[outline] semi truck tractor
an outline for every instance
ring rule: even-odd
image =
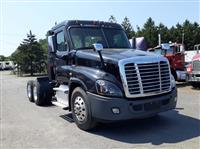
[[[170,66],[171,72],[174,77],[176,81],[186,81],[186,76],[185,59],[184,46],[182,44],[172,43],[171,44],[167,43],[163,43],[156,47],[147,50],[150,52],[154,52],[155,54],[162,55],[167,58],[170,64]]]
[[[61,22],[48,31],[48,76],[44,77],[39,77],[34,80],[27,81],[27,95],[29,100],[39,106],[43,106],[50,103],[61,107],[67,110],[71,111],[73,119],[76,124],[80,129],[88,131],[95,127],[98,122],[114,122],[138,118],[143,118],[155,116],[159,113],[174,109],[177,102],[177,92],[174,78],[171,74],[170,66],[168,60],[164,57],[132,48],[124,31],[120,25],[115,23],[110,23],[98,21],[83,21],[72,20]]]
[[[194,46],[194,50],[196,50],[196,54],[192,59],[192,61],[190,65],[188,66],[187,71],[187,81],[191,83],[192,86],[196,88],[196,87],[200,87],[200,52],[199,54],[200,48],[200,44],[198,44]]]

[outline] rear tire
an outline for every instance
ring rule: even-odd
[[[33,83],[34,81],[33,80],[29,80],[27,83],[27,96],[30,102],[34,102],[33,95]]]
[[[71,99],[72,115],[75,122],[78,127],[83,130],[88,131],[92,129],[96,126],[96,123],[92,117],[92,115],[90,105],[88,100],[87,95],[83,89],[79,87],[76,87],[72,93]]]
[[[51,89],[51,87],[48,81],[44,80],[43,82],[42,80],[38,81],[38,78],[37,80],[33,82],[33,97],[35,104],[39,106],[43,106],[47,105],[51,103],[52,94]]]

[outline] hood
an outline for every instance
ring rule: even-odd
[[[128,58],[139,57],[147,56],[151,57],[154,56],[158,57],[159,56],[151,52],[145,52],[140,50],[134,49],[104,49],[101,51],[104,62],[111,62],[112,60],[112,63],[118,63],[119,60]],[[93,60],[99,60],[99,54],[95,51],[91,49],[89,50],[81,50],[77,51],[77,57],[85,59],[83,58],[85,58]]]

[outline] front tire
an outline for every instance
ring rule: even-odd
[[[87,96],[87,95],[83,89],[79,87],[78,87],[76,88],[75,88],[72,94],[71,98],[72,115],[75,122],[78,127],[83,130],[88,131],[92,129],[96,126],[96,122],[93,120],[91,111],[89,102]]]

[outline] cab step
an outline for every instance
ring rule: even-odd
[[[59,87],[53,88],[54,91],[58,91],[63,92],[66,94],[68,94],[69,88],[67,85],[60,85]]]
[[[56,105],[65,109],[70,109],[68,108],[69,106],[68,99],[68,95],[69,87],[66,85],[61,85],[58,87],[52,89],[55,91],[55,99],[56,100],[52,101],[52,104]]]
[[[52,101],[52,104],[60,107],[64,109],[64,110],[68,110],[70,108],[64,104],[61,103],[56,101]]]

